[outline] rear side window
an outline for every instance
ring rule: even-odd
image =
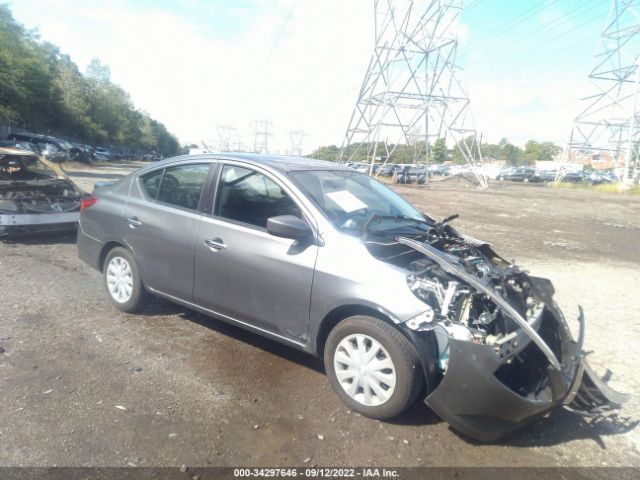
[[[157,195],[158,190],[162,176],[164,170],[161,169],[150,173],[145,175],[141,177],[141,184],[145,192],[150,198],[155,199]]]
[[[193,210],[197,210],[201,194],[207,179],[209,168],[209,164],[199,164],[195,165],[182,165],[165,169],[158,190],[156,200],[180,207]]]
[[[215,215],[229,219],[263,228],[266,228],[268,218],[281,215],[293,215],[303,218],[300,209],[284,190],[276,183],[266,176],[254,170],[230,165],[225,165],[222,170],[215,207]]]

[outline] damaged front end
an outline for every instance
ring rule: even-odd
[[[392,241],[367,241],[370,251],[380,259],[402,266],[413,272],[407,276],[408,288],[425,303],[425,311],[405,323],[406,332],[416,346],[424,366],[428,392],[425,401],[431,409],[458,431],[479,441],[490,442],[505,436],[532,420],[546,414],[559,405],[586,411],[616,408],[626,400],[626,396],[613,391],[598,378],[586,363],[582,349],[584,334],[584,315],[580,307],[578,339],[573,338],[563,315],[553,298],[554,290],[550,281],[530,275],[496,255],[488,244],[460,235],[451,226],[435,223],[421,234],[399,235]]]
[[[34,233],[68,230],[75,228],[78,220],[83,193],[64,173],[58,166],[29,151],[12,148],[0,148],[0,237]]]

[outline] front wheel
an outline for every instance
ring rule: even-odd
[[[325,344],[324,361],[327,374],[334,390],[344,403],[354,410],[368,417],[380,419],[390,419],[400,414],[414,402],[424,381],[416,351],[410,341],[393,326],[379,319],[365,316],[354,316],[341,321],[331,332]]]
[[[135,313],[144,309],[148,302],[150,297],[142,283],[136,263],[130,251],[121,247],[116,247],[109,252],[105,260],[103,271],[103,276],[105,288],[111,302],[118,310],[129,313]]]

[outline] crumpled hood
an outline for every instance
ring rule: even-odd
[[[402,226],[390,231],[369,233],[364,240],[370,253],[380,260],[394,264],[407,270],[407,284],[414,294],[424,302],[426,311],[402,325],[418,349],[429,390],[425,402],[440,416],[460,432],[481,441],[493,441],[514,431],[527,422],[561,404],[580,410],[617,409],[627,398],[611,389],[595,375],[586,362],[582,349],[585,327],[584,315],[580,307],[580,333],[575,341],[563,315],[553,298],[554,288],[549,280],[532,276],[497,255],[488,243],[461,235],[443,221],[418,225]]]

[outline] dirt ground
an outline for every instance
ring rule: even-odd
[[[613,370],[611,385],[634,396],[618,414],[593,419],[562,409],[498,445],[479,445],[456,434],[421,402],[393,422],[372,421],[346,409],[332,392],[319,360],[215,320],[160,301],[138,316],[119,313],[108,304],[99,275],[78,260],[73,236],[44,237],[0,243],[0,408],[0,465],[51,466],[180,466],[293,465],[486,466],[640,466],[640,409],[637,368],[640,363],[640,333],[638,289],[640,282],[640,198],[529,185],[498,184],[483,192],[465,183],[447,182],[420,188],[396,187],[397,191],[436,218],[459,212],[460,218],[453,223],[462,232],[491,242],[504,257],[516,260],[520,266],[554,281],[559,302],[569,318],[576,317],[578,303],[586,309],[588,359],[597,371]],[[72,178],[89,191],[94,181],[108,181],[126,173],[137,164],[121,164],[92,170],[71,169]]]

